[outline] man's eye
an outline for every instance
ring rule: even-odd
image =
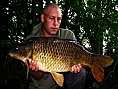
[[[61,18],[57,19],[58,21],[62,19],[59,19]]]
[[[55,18],[50,18],[52,20]]]

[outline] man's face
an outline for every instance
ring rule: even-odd
[[[57,8],[49,8],[46,14],[43,14],[42,21],[44,25],[43,24],[44,35],[47,36],[45,35],[49,36],[47,35],[51,36],[52,34],[52,36],[56,34],[59,29],[61,23],[62,15],[61,17],[62,13],[61,15],[61,10]]]

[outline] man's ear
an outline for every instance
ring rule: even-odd
[[[42,22],[44,22],[44,14],[41,14],[40,17]]]

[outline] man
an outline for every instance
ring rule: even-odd
[[[41,15],[41,19],[42,23],[37,24],[39,25],[34,26],[32,33],[27,37],[27,39],[33,37],[58,37],[64,39],[69,39],[76,40],[75,36],[73,32],[69,30],[61,29],[59,28],[61,23],[62,15],[61,10],[56,4],[52,3],[48,4],[43,10],[43,13]],[[30,69],[31,83],[29,85],[29,89],[57,89],[57,85],[58,86],[52,77],[50,73],[45,73],[41,71],[40,72],[40,67],[38,67],[35,61],[31,61],[33,62],[30,65]],[[77,65],[72,66],[71,71],[63,74],[64,76],[64,84],[63,89],[83,89],[85,83],[86,73],[85,69],[79,64]]]

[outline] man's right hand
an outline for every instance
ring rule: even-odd
[[[30,71],[29,71],[31,76],[35,79],[38,80],[42,78],[45,73],[44,72],[39,70],[39,66],[38,66],[36,61],[32,61],[30,64],[29,69],[30,67]]]
[[[32,61],[30,64],[29,68],[32,70],[37,71],[39,70],[39,66],[38,66],[36,61]]]

